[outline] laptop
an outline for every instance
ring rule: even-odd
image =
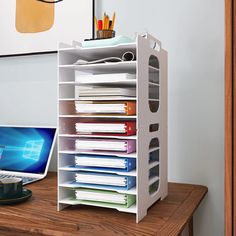
[[[10,178],[15,177],[22,178],[24,185],[40,180],[46,177],[48,170],[56,138],[57,131],[56,127],[20,127],[0,126],[0,178]]]

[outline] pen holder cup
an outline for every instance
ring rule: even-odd
[[[97,39],[106,39],[115,37],[115,31],[111,30],[98,30],[97,33]]]

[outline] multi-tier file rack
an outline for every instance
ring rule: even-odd
[[[132,73],[136,74],[136,80],[111,85],[121,87],[132,86],[136,86],[136,97],[130,97],[129,100],[135,100],[137,112],[135,116],[99,116],[99,119],[114,120],[118,121],[123,120],[136,120],[137,128],[137,134],[133,136],[129,136],[125,138],[136,139],[136,153],[118,155],[136,159],[136,169],[130,172],[116,172],[116,174],[136,177],[136,187],[126,191],[124,190],[118,192],[131,194],[136,196],[136,203],[129,208],[117,207],[113,207],[109,204],[101,207],[113,208],[121,211],[136,214],[136,222],[139,222],[147,213],[148,208],[158,200],[164,199],[167,195],[167,86],[167,52],[162,49],[160,41],[148,34],[144,36],[138,35],[134,43],[120,44],[113,46],[90,48],[77,47],[75,42],[73,46],[61,43],[59,44],[58,69],[58,87],[59,91],[58,106],[59,139],[58,146],[58,211],[68,206],[82,204],[75,199],[75,186],[71,183],[74,181],[76,169],[69,167],[75,163],[75,155],[79,153],[75,148],[75,140],[82,135],[75,133],[75,123],[81,120],[91,121],[98,118],[93,115],[83,115],[76,113],[74,103],[81,98],[76,93],[76,86],[79,86],[75,79],[77,73],[105,74],[108,73]],[[85,65],[74,65],[73,63],[79,59],[90,60],[94,60],[111,56],[119,56],[128,51],[133,52],[136,56],[136,61]],[[86,205],[102,206],[93,202]],[[106,138],[120,138],[116,136],[105,136]],[[150,161],[149,157],[151,152],[153,157]],[[92,98],[95,100],[100,98]],[[104,155],[108,154],[104,151]]]

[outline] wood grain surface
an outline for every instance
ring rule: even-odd
[[[233,129],[234,125],[233,124],[233,112],[234,114],[233,107],[233,0],[225,0],[225,235],[228,236],[233,235],[233,190],[234,192],[233,185],[233,133],[234,135]]]
[[[194,212],[207,192],[207,188],[203,186],[173,183],[169,183],[169,194],[167,198],[154,204],[148,211],[148,215],[138,224],[135,223],[135,216],[131,214],[119,212],[115,210],[88,206],[78,206],[70,207],[60,212],[57,212],[56,201],[57,182],[56,173],[49,173],[46,179],[26,186],[33,191],[33,196],[29,201],[17,205],[7,206],[0,206],[0,235],[9,236],[43,235],[62,236],[84,235],[89,236],[110,236],[115,235],[128,236],[135,236],[140,235],[144,236],[161,235],[176,236],[180,234],[186,225],[192,218]]]

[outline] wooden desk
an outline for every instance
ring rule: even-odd
[[[172,183],[169,184],[169,196],[163,201],[158,202],[149,209],[148,214],[139,224],[135,224],[135,216],[127,213],[122,213],[115,210],[85,206],[81,206],[71,207],[60,212],[57,212],[56,205],[56,193],[57,189],[56,184],[56,173],[49,173],[47,179],[26,186],[33,191],[33,197],[27,202],[13,206],[0,206],[0,235],[8,236],[47,235],[64,236],[81,235],[79,236],[87,235],[106,236],[121,235],[125,236],[129,235],[136,236],[168,235],[169,236],[180,235],[186,226],[190,226],[189,236],[193,234],[191,232],[192,218],[194,212],[207,192],[207,188],[203,186]]]

